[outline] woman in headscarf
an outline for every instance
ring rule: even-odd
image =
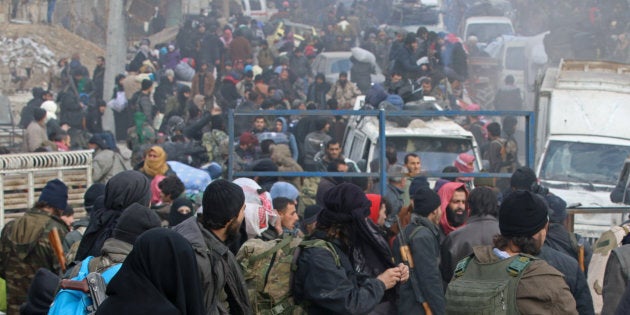
[[[89,256],[99,256],[102,247],[106,239],[111,237],[119,217],[125,208],[134,203],[138,203],[148,207],[150,203],[150,180],[140,172],[130,170],[118,173],[108,181],[105,187],[104,198],[104,207],[94,210],[90,216],[90,222],[84,234],[76,254],[75,260],[82,260]]]
[[[169,216],[168,218],[169,226],[175,226],[194,215],[194,209],[192,201],[188,197],[184,196],[179,196],[181,197],[176,198],[171,205],[170,210]]]
[[[167,162],[167,155],[163,148],[159,146],[153,146],[145,152],[145,156],[144,161],[140,163],[138,170],[142,173],[146,175],[149,180],[151,180],[157,175],[161,175],[165,176],[172,175],[176,175],[170,168]]]
[[[394,266],[389,246],[369,217],[371,203],[359,187],[350,183],[342,183],[329,190],[324,197],[324,208],[318,216],[316,229],[310,239],[320,239],[327,242],[326,246],[305,247],[298,259],[294,295],[298,302],[307,302],[307,313],[349,314],[363,314],[371,312],[395,313],[395,290],[390,290],[399,282],[408,280],[410,270],[404,265]]]
[[[138,237],[133,249],[127,257],[119,271],[107,286],[106,293],[108,297],[99,307],[96,314],[149,314],[153,315],[166,314],[174,314],[191,315],[204,314],[201,292],[201,287],[195,255],[189,243],[179,234],[171,230],[159,228],[155,228],[144,233]]]

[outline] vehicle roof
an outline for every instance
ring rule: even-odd
[[[349,51],[336,51],[332,52],[323,52],[318,54],[318,58],[320,55],[322,59],[324,57],[329,58],[351,58],[349,57],[353,54]]]
[[[466,21],[466,24],[481,23],[507,23],[512,24],[511,20],[507,17],[499,16],[477,16],[473,17],[469,17]]]
[[[386,122],[386,137],[412,137],[416,136],[421,137],[461,138],[472,138],[472,134],[455,122],[445,117],[437,117],[429,121],[424,121],[418,118],[413,120],[408,127],[399,127],[395,124],[390,122]],[[365,124],[362,129],[371,140],[376,140],[378,137],[378,120],[374,117],[365,117]]]

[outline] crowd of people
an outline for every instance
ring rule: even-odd
[[[74,222],[68,202],[68,186],[57,178],[47,183],[33,208],[4,227],[0,240],[0,274],[7,282],[8,314],[68,314],[68,305],[61,291],[57,293],[60,279],[82,279],[89,271],[107,275],[106,298],[97,308],[96,315],[132,310],[139,314],[253,314],[265,309],[264,303],[257,306],[252,298],[260,288],[254,286],[242,275],[249,270],[241,260],[250,241],[278,242],[287,238],[322,242],[317,245],[305,246],[295,257],[286,282],[294,303],[310,314],[382,314],[413,313],[426,314],[465,313],[487,300],[488,293],[500,297],[500,304],[484,306],[502,308],[521,313],[570,314],[595,314],[592,298],[585,279],[592,253],[580,236],[568,231],[564,225],[567,215],[565,201],[538,185],[534,171],[521,166],[511,175],[509,189],[501,191],[490,181],[478,178],[472,191],[462,182],[444,181],[431,185],[421,173],[411,177],[393,176],[388,183],[409,197],[401,197],[392,216],[392,200],[386,195],[374,194],[355,184],[341,180],[323,193],[321,205],[311,205],[299,216],[297,209],[303,197],[291,183],[284,181],[267,182],[261,178],[215,179],[204,188],[199,209],[184,193],[184,186],[177,176],[169,175],[155,189],[148,174],[133,170],[121,171],[104,184],[94,183],[85,193],[86,217]],[[602,279],[605,314],[623,314],[628,311],[624,292],[627,282],[623,275],[627,250],[626,245],[612,252]],[[406,159],[410,168],[420,170],[422,161],[410,154]],[[48,236],[53,229],[63,241],[57,250]],[[169,209],[166,213],[154,207],[156,199]],[[275,280],[288,275],[267,274]]]
[[[374,171],[380,161],[351,161],[342,150],[347,116],[268,116],[266,109],[350,109],[359,95],[366,94],[366,105],[388,109],[429,95],[448,108],[476,111],[482,108],[469,102],[463,83],[469,78],[467,58],[476,54],[473,37],[465,44],[453,34],[431,32],[421,26],[415,33],[391,32],[373,14],[359,20],[360,11],[337,6],[323,12],[319,34],[298,34],[242,16],[227,19],[206,11],[187,20],[172,43],[153,45],[145,38],[123,73],[116,77],[113,93],[104,90],[105,58],[99,57],[91,76],[77,55],[60,60],[50,77],[49,90],[33,88],[33,98],[21,112],[20,126],[25,129],[22,153],[94,149],[92,185],[85,194],[86,217],[75,221],[67,201],[68,187],[58,179],[47,183],[33,209],[4,227],[0,241],[0,274],[7,282],[8,314],[44,314],[64,314],[56,295],[58,276],[74,280],[84,270],[100,273],[120,267],[107,286],[108,297],[95,313],[133,312],[140,314],[251,314],[260,307],[251,302],[252,293],[235,255],[249,239],[275,240],[290,237],[325,241],[326,246],[304,247],[296,261],[292,289],[294,301],[310,314],[465,313],[476,298],[464,299],[469,282],[508,281],[502,306],[522,313],[595,314],[585,275],[592,254],[588,245],[582,254],[577,245],[581,237],[565,230],[566,202],[538,187],[533,170],[519,165],[515,132],[517,120],[509,116],[499,123],[471,114],[460,121],[475,137],[490,172],[514,173],[509,181],[446,175],[431,185],[423,173],[421,156],[410,152],[399,162],[389,146],[386,152],[387,178],[263,176],[225,181],[228,162],[237,171],[277,171],[364,172],[369,164]],[[325,74],[312,72],[311,63],[321,51],[348,51],[357,44],[374,56],[374,65],[351,57],[352,69],[339,73],[337,82],[327,82]],[[495,98],[495,108],[521,109],[523,99],[509,76]],[[604,285],[605,309],[616,309],[627,281],[612,279]],[[443,173],[474,173],[474,156],[463,153]],[[230,161],[227,110],[249,114],[235,117],[234,159]],[[66,262],[60,261],[47,236],[54,227],[59,233]],[[388,75],[384,84],[371,84],[370,73],[377,64]],[[103,125],[103,115],[112,109],[115,126]],[[286,13],[296,8],[280,5]],[[382,192],[377,182],[386,181]],[[478,287],[480,296],[489,293]]]

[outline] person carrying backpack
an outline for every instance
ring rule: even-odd
[[[561,273],[542,260],[535,258],[539,253],[545,240],[548,226],[548,212],[546,203],[541,197],[529,191],[518,190],[509,194],[500,207],[499,218],[500,235],[495,237],[493,246],[474,246],[472,255],[460,261],[455,269],[454,276],[448,287],[446,294],[446,314],[494,314],[498,313],[513,314],[525,313],[530,314],[578,314],[575,301]]]
[[[209,184],[204,191],[202,202],[203,212],[200,219],[192,216],[172,229],[182,235],[191,245],[196,254],[201,282],[204,307],[208,314],[253,314],[250,304],[247,290],[241,270],[234,256],[226,244],[227,240],[232,240],[238,236],[241,225],[245,217],[245,196],[242,188],[238,185],[222,179],[218,179]]]
[[[161,227],[161,221],[156,212],[143,205],[137,203],[133,203],[123,211],[113,231],[112,237],[105,241],[101,250],[101,255],[97,257],[89,256],[71,269],[66,278],[78,281],[84,280],[88,273],[97,272],[101,274],[106,285],[118,271],[129,253],[132,249],[138,236],[144,232],[157,227]],[[90,295],[81,291],[64,289],[57,294],[48,314],[53,315],[78,314],[88,314],[90,313],[83,301]],[[90,298],[88,304],[93,303]]]
[[[409,278],[409,268],[403,264],[393,265],[389,247],[385,239],[380,235],[376,226],[369,218],[371,204],[360,187],[350,183],[343,183],[333,188],[323,196],[325,206],[318,216],[317,227],[310,240],[317,239],[330,243],[328,247],[316,246],[304,248],[297,260],[297,269],[294,275],[293,293],[296,303],[303,305],[307,314],[364,314],[374,311],[379,311],[387,313],[395,312],[395,295],[393,288],[400,282],[405,283]]]

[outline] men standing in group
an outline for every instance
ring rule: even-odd
[[[68,230],[66,224],[60,219],[60,215],[67,208],[68,188],[60,179],[55,179],[48,182],[43,189],[37,203],[21,217],[10,222],[3,228],[0,240],[0,277],[6,280],[7,292],[7,315],[17,315],[21,304],[26,302],[28,289],[38,268],[45,268],[57,274],[61,272],[61,267],[49,238],[49,233],[54,229],[58,230],[59,238],[63,240]]]
[[[453,231],[466,224],[470,212],[467,202],[468,196],[468,192],[464,183],[458,182],[450,182],[443,185],[438,192],[441,200],[442,215],[440,219],[440,225],[443,236],[448,236]]]
[[[443,242],[441,251],[442,255],[441,265],[442,275],[445,282],[449,282],[452,277],[457,262],[469,255],[472,254],[474,246],[485,245],[492,245],[494,236],[500,233],[499,228],[497,195],[491,188],[485,187],[478,187],[472,190],[468,198],[468,202],[470,206],[470,217],[465,226],[450,233]]]
[[[577,314],[576,303],[561,273],[545,262],[534,257],[539,254],[545,240],[548,223],[548,213],[547,206],[542,198],[529,191],[518,190],[511,193],[503,202],[500,208],[499,222],[500,234],[494,240],[494,245],[475,247],[473,256],[458,264],[455,275],[447,290],[447,309],[454,312],[464,312],[471,307],[479,305],[480,299],[488,299],[487,294],[477,300],[461,293],[471,291],[470,282],[505,280],[511,288],[507,289],[508,294],[503,296],[503,310],[510,314],[518,312],[532,314]]]
[[[241,187],[228,181],[219,179],[208,185],[204,192],[202,201],[203,211],[200,218],[191,217],[173,228],[188,240],[197,254],[198,265],[202,283],[205,309],[210,314],[252,314],[252,309],[250,305],[246,286],[240,268],[233,254],[225,244],[237,236],[244,218],[245,202],[245,196]]]
[[[413,195],[413,208],[410,222],[403,231],[406,243],[409,244],[409,249],[414,267],[410,275],[410,281],[400,284],[398,303],[398,314],[426,314],[424,302],[433,314],[444,314],[445,307],[444,288],[439,268],[440,254],[440,232],[438,227],[442,213],[439,196],[428,187],[420,187]],[[394,255],[397,262],[402,262],[402,254],[399,250],[401,243],[400,234],[394,243]]]

